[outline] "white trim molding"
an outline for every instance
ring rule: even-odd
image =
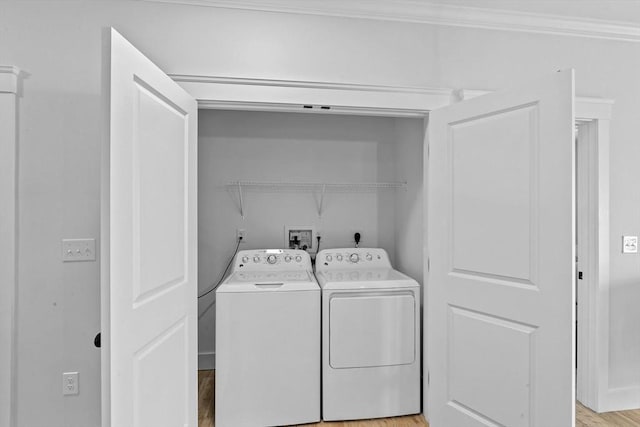
[[[17,276],[17,258],[16,254],[17,244],[17,120],[16,96],[18,91],[18,78],[20,71],[17,67],[0,65],[0,426],[13,426],[15,412],[15,342],[16,338],[15,323],[15,299]]]
[[[10,66],[0,65],[0,93],[9,93],[16,94],[18,87],[18,77],[20,73],[20,69],[14,66]]]
[[[215,369],[215,352],[209,351],[207,352],[202,352],[198,354],[198,370],[211,370]]]
[[[562,16],[509,10],[452,5],[421,0],[391,0],[374,2],[367,0],[243,0],[142,0],[154,2],[187,4],[223,8],[287,13],[344,17],[355,18],[407,22],[459,27],[464,27],[557,35],[615,40],[629,42],[640,42],[640,26],[634,23],[595,19]]]
[[[238,78],[177,74],[169,75],[199,101],[199,108],[208,109],[219,109],[298,112],[305,113],[354,114],[396,116],[423,116],[430,110],[450,104],[452,93],[451,89],[381,86],[354,84]]]

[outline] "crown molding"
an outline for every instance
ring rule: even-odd
[[[424,116],[429,110],[451,104],[452,89],[442,88],[373,85],[324,82],[243,78],[180,74],[169,74],[169,76],[198,101],[200,108],[223,109],[247,109],[259,111],[286,111],[312,113],[378,115],[394,116]]]
[[[430,24],[448,26],[476,28],[592,38],[633,42],[640,42],[640,25],[634,23],[572,17],[494,9],[432,3],[421,0],[390,0],[373,2],[369,0],[224,0],[140,0],[153,2],[186,4],[222,8],[301,14],[333,16]]]
[[[0,65],[0,93],[11,93],[16,94],[18,87],[18,76],[20,72],[19,67],[12,66]]]
[[[416,87],[408,86],[396,86],[372,85],[345,83],[319,82],[296,80],[264,79],[202,75],[180,74],[174,74],[170,73],[169,76],[176,82],[208,83],[232,85],[253,86],[263,86],[285,88],[297,88],[320,89],[378,92],[411,93],[418,94],[440,95],[449,97],[451,94],[451,89],[441,88]]]

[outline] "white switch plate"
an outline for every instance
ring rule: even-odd
[[[67,372],[63,374],[63,395],[79,395],[78,372]]]
[[[96,248],[95,239],[62,239],[62,259],[64,262],[83,261],[96,261]]]
[[[638,253],[638,236],[623,236],[623,253]]]

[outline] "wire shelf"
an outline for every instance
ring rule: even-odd
[[[322,215],[325,193],[332,190],[366,190],[389,189],[406,188],[407,182],[307,182],[285,181],[259,181],[243,180],[230,182],[226,186],[231,189],[237,189],[238,191],[240,206],[240,213],[243,219],[244,216],[243,188],[255,187],[256,188],[276,188],[307,189],[320,192],[320,202],[318,208],[318,216]]]

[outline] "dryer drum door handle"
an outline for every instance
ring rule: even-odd
[[[94,341],[94,343],[95,347],[100,348],[101,346],[101,333],[99,333],[95,336]]]

